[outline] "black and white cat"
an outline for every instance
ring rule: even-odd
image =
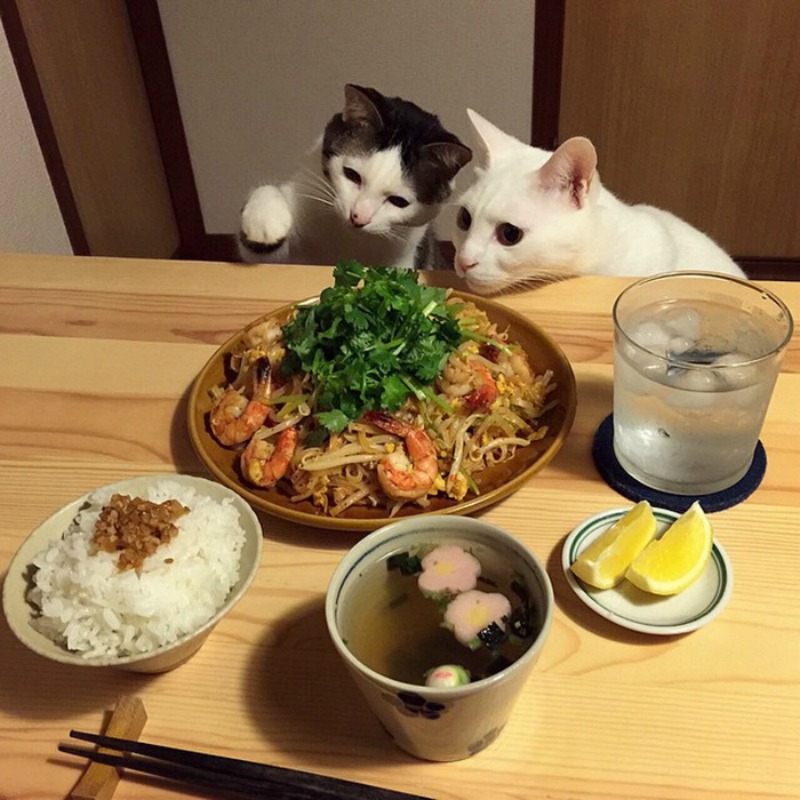
[[[554,153],[530,146],[505,133],[470,109],[467,113],[477,137],[476,181],[460,196],[454,236],[456,272],[475,293],[487,294],[544,280],[587,274],[640,276],[675,270],[713,271],[744,277],[744,273],[716,243],[703,233],[667,211],[648,205],[625,205],[602,185],[596,170],[598,156],[590,140],[580,137],[567,140]]]
[[[441,125],[439,118],[400,98],[388,98],[374,89],[347,84],[343,112],[335,114],[301,168],[288,183],[260,186],[251,193],[241,214],[240,253],[245,262],[293,263],[331,265],[342,259],[356,259],[367,265],[390,265],[410,269],[443,267],[431,224],[451,194],[456,174],[472,157],[471,151]]]

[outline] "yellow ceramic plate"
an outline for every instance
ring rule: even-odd
[[[537,326],[521,315],[498,303],[464,293],[457,293],[459,297],[472,302],[503,330],[507,328],[510,340],[524,347],[537,374],[551,369],[556,388],[549,398],[558,400],[557,405],[543,416],[541,424],[549,426],[545,438],[518,451],[512,460],[482,473],[478,482],[482,493],[459,502],[445,498],[432,498],[429,508],[424,511],[414,506],[406,506],[394,517],[388,518],[384,509],[353,507],[338,517],[323,516],[310,502],[291,503],[279,485],[265,490],[244,484],[237,470],[238,453],[217,443],[208,429],[208,416],[212,406],[209,389],[226,382],[225,368],[229,354],[239,350],[246,331],[268,317],[274,316],[283,321],[287,320],[296,304],[286,306],[255,321],[229,339],[207,363],[195,381],[189,399],[188,424],[191,441],[200,459],[216,478],[244,498],[254,507],[279,517],[310,526],[341,530],[370,531],[396,520],[425,513],[466,515],[495,503],[511,494],[548,463],[560,449],[573,423],[576,407],[576,389],[573,371],[561,349]]]

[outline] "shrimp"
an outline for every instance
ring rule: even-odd
[[[516,352],[510,358],[510,365],[513,375],[520,381],[525,384],[532,383],[534,376],[527,358],[524,353]]]
[[[488,410],[497,397],[498,393],[497,384],[488,368],[482,364],[472,361],[470,365],[478,381],[478,385],[470,393],[466,395],[464,399],[467,406],[472,411],[480,409]]]
[[[495,380],[487,366],[476,359],[466,360],[462,357],[451,357],[445,365],[439,385],[442,390],[447,396],[455,398],[463,397],[468,410],[488,409],[497,397],[498,391]]]
[[[282,337],[282,329],[277,320],[273,318],[269,318],[250,328],[246,331],[244,339],[248,348],[253,348],[260,345],[267,347],[277,342]]]
[[[270,487],[279,481],[287,472],[296,449],[298,435],[295,427],[288,427],[281,432],[275,445],[265,439],[253,437],[241,455],[240,460],[240,465],[243,476],[251,484],[262,487]]]
[[[251,374],[251,399],[236,388],[229,388],[222,396],[211,411],[209,422],[213,435],[222,445],[231,446],[245,442],[263,425],[269,412],[268,402],[271,389],[270,372],[270,361],[262,357],[254,364]]]
[[[407,454],[411,464],[408,468],[395,463],[394,454],[381,459],[377,466],[378,481],[385,493],[393,499],[417,499],[427,494],[433,487],[438,475],[438,461],[434,444],[425,431],[402,420],[380,411],[369,411],[364,416],[365,421],[383,430],[403,438]]]

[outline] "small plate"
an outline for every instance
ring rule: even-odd
[[[636,631],[659,635],[675,635],[692,631],[706,624],[719,614],[732,595],[733,579],[731,564],[722,546],[714,541],[711,556],[705,570],[698,580],[678,595],[660,596],[647,593],[625,580],[612,589],[600,590],[583,583],[571,571],[569,567],[586,547],[626,513],[631,507],[626,507],[602,512],[586,520],[576,527],[567,538],[562,549],[562,566],[568,582],[579,598],[595,612],[618,625]],[[661,535],[681,514],[664,509],[653,508],[657,523],[657,536]]]

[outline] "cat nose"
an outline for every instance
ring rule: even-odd
[[[459,255],[455,256],[454,266],[458,275],[462,276],[478,265],[478,261],[470,258]]]
[[[351,212],[350,217],[350,221],[353,226],[357,228],[361,228],[365,226],[369,220],[369,219],[355,212]]]

